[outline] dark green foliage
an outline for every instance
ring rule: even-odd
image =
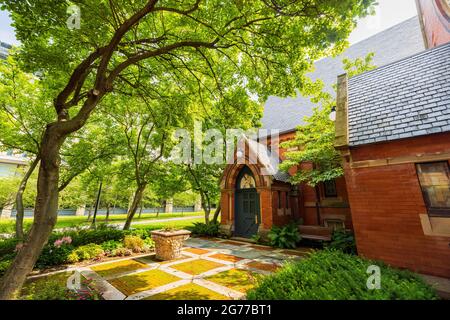
[[[0,240],[0,259],[5,255],[13,253],[15,250],[16,246],[19,242],[18,240],[14,238],[9,238],[11,239]]]
[[[2,260],[4,261],[0,261],[0,277],[3,276],[3,275],[6,271],[10,265],[12,261],[13,260]]]
[[[436,293],[417,276],[413,273],[392,268],[380,262],[370,261],[338,251],[330,250],[323,250],[315,253],[307,258],[295,263],[289,263],[276,273],[262,279],[256,287],[248,292],[247,299],[252,300],[390,300],[413,299],[437,299]],[[366,269],[373,264],[381,268],[381,290],[369,290],[366,285],[369,275]]]
[[[108,241],[122,241],[126,233],[124,231],[112,228],[105,228],[104,227],[94,230],[90,229],[60,232],[55,232],[50,236],[47,244],[44,248],[36,264],[36,268],[44,268],[67,263],[67,258],[74,249],[81,246],[91,244],[101,244]],[[16,239],[8,239],[0,241],[0,261],[9,260],[15,256],[15,251],[18,240]],[[66,244],[58,248],[54,246],[55,241],[67,236],[71,237],[72,241],[71,245]],[[137,231],[137,233],[144,233],[147,231]]]
[[[120,241],[123,239],[125,234],[124,231],[112,228],[100,228],[102,229],[92,230],[88,229],[79,231],[74,231],[62,233],[53,233],[48,243],[52,243],[54,239],[55,240],[64,236],[70,236],[72,239],[72,245],[76,247],[92,243],[96,244],[100,244],[107,241],[111,240]]]
[[[151,237],[150,232],[146,229],[132,229],[134,230],[130,230],[124,231],[124,235],[127,235],[138,236],[142,239],[145,239]]]
[[[74,248],[72,245],[64,245],[58,248],[50,244],[45,246],[35,266],[38,268],[44,268],[52,266],[60,265],[66,263],[68,257]]]
[[[116,249],[122,247],[124,247],[123,246],[122,242],[117,241],[113,240],[109,240],[101,244],[102,249],[106,252],[111,252]]]
[[[192,227],[186,228],[189,229],[192,233],[192,234],[200,236],[207,236],[214,237],[218,235],[219,233],[219,229],[220,223],[215,222],[211,222],[207,224],[197,222],[199,223],[194,223]]]
[[[345,231],[346,230],[336,230],[333,233],[332,240],[328,245],[327,243],[326,248],[340,250],[344,252],[345,253],[356,255],[357,253],[356,245],[355,240],[353,233]]]
[[[301,240],[301,237],[298,228],[297,224],[291,224],[286,226],[282,227],[273,226],[268,235],[269,240],[271,246],[281,248],[295,248],[297,243]]]

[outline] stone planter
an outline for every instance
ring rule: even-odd
[[[155,248],[156,258],[164,261],[176,259],[181,256],[181,250],[183,246],[183,242],[189,238],[191,233],[191,232],[186,230],[168,231],[159,230],[151,232],[151,236],[155,243]]]

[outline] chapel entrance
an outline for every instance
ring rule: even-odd
[[[249,238],[257,234],[260,221],[260,214],[259,195],[256,189],[256,185],[254,177],[250,169],[246,165],[237,176],[235,206],[235,236]]]

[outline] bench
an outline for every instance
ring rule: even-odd
[[[302,225],[298,226],[301,237],[304,239],[323,241],[331,241],[333,232],[333,228],[329,227],[315,226],[309,226]]]

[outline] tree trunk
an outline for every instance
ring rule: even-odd
[[[205,215],[205,223],[208,224],[209,224],[210,220],[209,218],[211,210],[211,205],[209,197],[201,192],[200,192],[202,200],[202,207],[204,211]]]
[[[139,219],[141,219],[142,212],[143,210],[143,206],[141,201],[139,215]]]
[[[101,193],[102,191],[102,186],[103,182],[101,179],[99,186],[96,202],[94,212],[92,223],[92,225],[95,229],[96,225],[96,220],[99,206],[100,202]]]
[[[87,220],[88,223],[90,221],[92,213],[92,208],[93,210],[92,203],[89,208]]]
[[[218,217],[221,211],[221,204],[220,201],[215,211],[212,222],[215,223],[217,223]]]
[[[146,187],[146,185],[142,185],[144,186],[138,186],[138,187],[135,192],[131,206],[128,213],[127,214],[127,219],[124,225],[123,230],[129,230],[131,223],[136,212],[142,200],[143,194]]]
[[[105,222],[107,223],[109,221],[110,211],[110,205],[108,202],[107,206],[106,215]]]
[[[316,211],[317,221],[317,225],[320,226],[322,225],[321,222],[320,203],[320,191],[318,186],[315,186],[315,190],[316,204]]]
[[[27,186],[27,182],[37,166],[40,160],[39,156],[35,156],[37,157],[32,161],[19,186],[18,191],[16,195],[16,236],[21,242],[24,238],[23,223],[24,217],[23,194]]]
[[[4,300],[13,298],[15,294],[19,292],[27,276],[32,270],[44,246],[47,242],[57,220],[58,198],[58,190],[60,159],[59,154],[60,148],[66,137],[54,131],[52,125],[48,125],[42,140],[42,147],[40,151],[41,162],[37,185],[37,195],[35,204],[34,221],[30,230],[26,241],[18,252],[14,260],[2,279],[0,286],[0,300]]]

